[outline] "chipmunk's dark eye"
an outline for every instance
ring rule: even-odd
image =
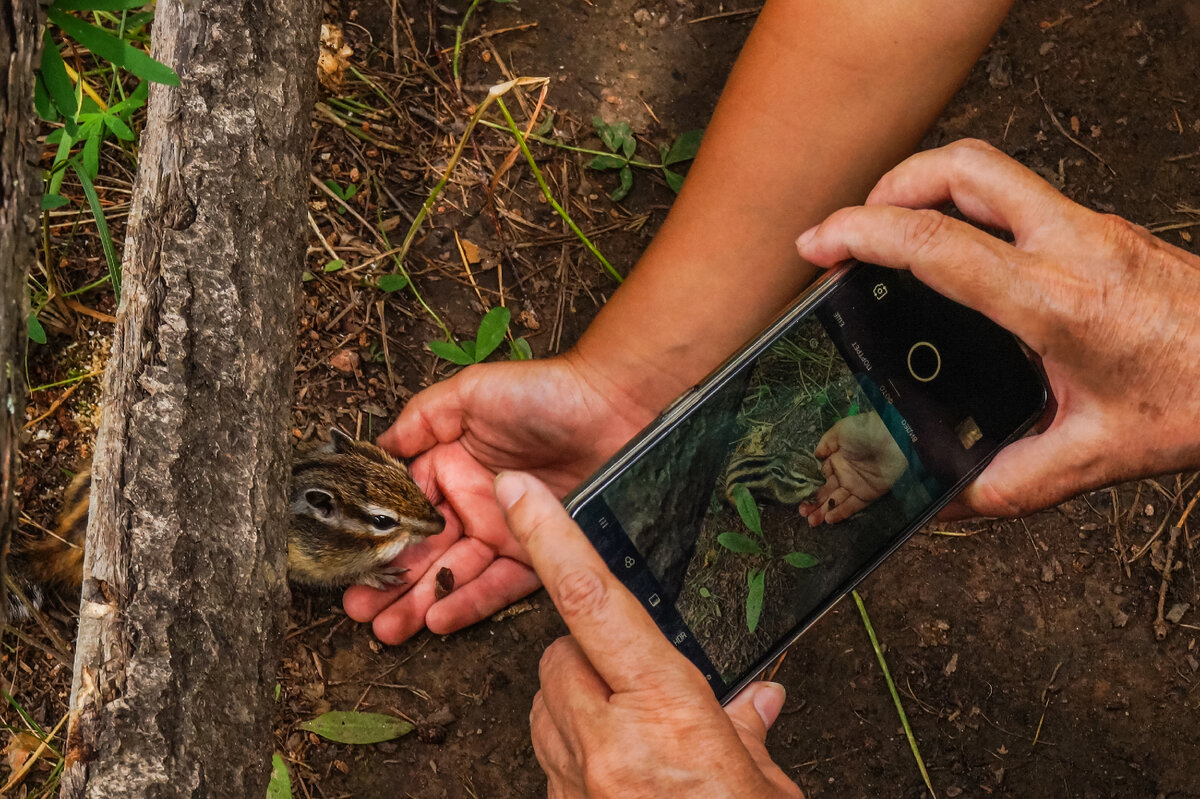
[[[371,517],[371,523],[374,528],[379,531],[389,531],[398,526],[398,521],[390,516],[382,515],[376,515]]]

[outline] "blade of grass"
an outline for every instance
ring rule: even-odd
[[[852,591],[853,596],[883,674],[906,736],[920,773],[931,796],[937,798],[930,778],[902,704],[900,697],[889,670],[882,649],[872,626],[864,603],[858,591]]]
[[[455,40],[452,59],[452,74],[454,82],[457,88],[461,89],[461,82],[459,74],[459,67],[463,34],[470,17],[479,5],[482,0],[472,0],[461,21],[455,30]]]
[[[497,94],[496,102],[506,120],[508,128],[516,140],[541,190],[547,201],[568,226],[618,283],[623,283],[623,278],[574,222],[566,211],[553,196],[526,143],[525,138],[501,98]]]
[[[101,243],[106,259],[116,301],[119,306],[121,293],[121,265],[116,255],[115,249],[99,199],[92,181],[81,166],[75,159],[71,159],[70,163],[80,181],[90,208],[93,213]]]

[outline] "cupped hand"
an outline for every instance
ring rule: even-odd
[[[530,718],[535,753],[549,780],[549,797],[618,797],[631,799],[687,796],[802,797],[799,788],[771,761],[764,744],[767,730],[779,714],[785,697],[781,685],[754,683],[722,709],[702,674],[667,640],[632,594],[615,578],[548,488],[527,474],[504,473],[496,481],[495,492],[517,541],[523,546],[572,634],[549,646],[540,663],[541,690],[536,694]]]
[[[848,518],[888,492],[907,468],[908,462],[877,412],[867,412],[840,419],[823,435],[813,454],[821,461],[825,481],[812,501],[801,504],[800,511],[812,527],[824,522],[835,523]]]
[[[964,141],[911,157],[882,178],[863,206],[843,209],[801,236],[797,243],[801,257],[826,268],[851,258],[910,271],[944,296],[978,310],[1021,338],[1040,358],[1056,402],[1053,419],[1043,431],[1007,446],[963,493],[949,515],[1014,516],[1051,505],[1077,493],[1126,479],[1198,468],[1200,458],[1200,257],[1168,244],[1119,217],[1095,213],[1072,202],[1024,167],[983,142]],[[1013,233],[1012,245],[931,209],[951,201],[971,220]]]
[[[413,476],[446,517],[446,531],[402,552],[393,565],[408,569],[405,584],[385,591],[354,585],[343,595],[346,612],[357,621],[371,621],[377,638],[386,643],[400,643],[425,627],[439,633],[452,632],[480,620],[536,589],[539,584],[524,551],[509,533],[491,487],[495,476],[502,469],[523,469],[540,477],[560,498],[591,473],[653,417],[653,410],[641,407],[613,386],[599,383],[586,366],[567,356],[548,360],[484,364],[471,367],[413,397],[392,427],[377,439],[382,447],[403,457],[417,457],[411,466]],[[436,595],[437,574],[445,568],[453,574],[454,589],[441,599]]]

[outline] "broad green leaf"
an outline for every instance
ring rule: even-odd
[[[335,259],[325,264],[323,270],[325,273],[329,273],[338,271],[344,267],[345,263],[344,259]]]
[[[622,151],[627,158],[632,158],[636,150],[636,141],[630,130],[628,135],[623,138],[621,142],[622,147]],[[628,130],[628,126],[626,126],[626,130]]]
[[[699,587],[699,595],[703,598],[711,598],[712,596],[711,592],[705,587]]]
[[[467,363],[476,363],[480,360],[477,356],[477,341],[465,340],[459,345],[466,358],[468,359]]]
[[[300,723],[299,727],[334,742],[352,744],[373,744],[396,739],[412,731],[414,726],[407,721],[384,714],[352,711],[330,711],[310,721]]]
[[[593,126],[597,134],[603,143],[611,150],[616,152],[617,148],[613,142],[615,141],[613,130],[611,126],[604,122],[602,118],[598,116],[594,116],[592,120]]]
[[[733,532],[726,532],[718,535],[717,541],[720,545],[731,551],[742,554],[762,555],[763,551],[757,542],[744,535]]]
[[[35,80],[34,90],[35,110],[40,119],[47,122],[55,122],[62,118],[48,93],[44,81],[40,79]],[[60,129],[54,132],[60,132]]]
[[[798,569],[811,568],[819,563],[818,559],[809,554],[797,551],[794,551],[784,556],[784,560],[790,565]]]
[[[627,164],[619,171],[619,186],[610,194],[610,199],[615,202],[619,202],[627,196],[633,185],[633,171]]]
[[[291,799],[292,795],[290,776],[285,761],[279,753],[274,753],[272,760],[272,772],[265,799]]]
[[[99,172],[99,150],[102,138],[103,128],[99,121],[95,121],[80,127],[80,132],[86,134],[85,144],[82,150],[82,163],[90,178],[94,181]]]
[[[680,191],[684,182],[684,177],[676,172],[665,168],[662,170],[664,179],[668,186],[677,195]]]
[[[89,206],[92,211],[108,266],[111,284],[113,288],[115,298],[119,304],[121,289],[121,264],[117,257],[104,213],[92,181],[77,160],[71,158],[70,162],[79,179]]]
[[[703,129],[696,129],[681,134],[671,145],[663,159],[663,164],[667,166],[691,160],[695,157],[698,151],[703,133]]]
[[[458,345],[444,341],[436,340],[429,342],[428,346],[433,353],[439,357],[460,365],[469,365],[475,362]]]
[[[95,55],[125,69],[138,77],[167,85],[178,86],[180,82],[178,75],[172,69],[150,57],[146,52],[134,47],[127,42],[96,26],[92,25],[52,7],[47,12],[47,18]]]
[[[761,537],[762,533],[761,522],[757,505],[749,491],[744,485],[738,484],[733,487],[732,492],[738,513],[746,527],[756,533]]]
[[[590,160],[586,166],[595,170],[604,170],[624,167],[626,164],[626,160],[614,155],[597,155]]]
[[[38,73],[39,81],[43,84],[48,95],[64,119],[67,132],[72,138],[76,136],[76,117],[78,110],[73,84],[68,75],[56,42],[55,43],[48,28],[43,34],[43,52],[41,66]]]
[[[354,182],[347,185],[342,196],[344,200],[349,200],[358,194],[358,187]]]
[[[550,109],[543,118],[533,130],[532,135],[545,137],[553,128],[553,124],[555,119],[555,112]],[[508,2],[511,0],[494,0],[494,2]]]
[[[316,276],[311,271],[305,270],[302,273],[302,282],[308,282],[314,280]]]
[[[326,179],[323,184],[340,198],[345,199],[344,193],[340,185],[334,180],[330,179]]]
[[[124,121],[119,117],[111,113],[104,115],[103,120],[106,127],[119,139],[126,141],[132,141],[136,140],[136,136]]]
[[[528,341],[523,337],[519,337],[511,342],[510,347],[510,359],[519,361],[522,360],[531,360],[533,356],[531,347]]]
[[[380,276],[378,283],[378,288],[383,291],[389,293],[401,290],[408,284],[407,278],[400,274],[390,273]]]
[[[137,9],[147,5],[149,0],[56,0],[52,4],[52,8],[61,11],[94,11],[98,10],[111,11],[116,11]]]
[[[30,313],[27,320],[27,333],[29,340],[33,341],[39,344],[45,344],[47,340],[46,332],[34,313]]]
[[[765,590],[765,572],[761,570],[752,570],[748,576],[748,587],[746,603],[746,614],[747,626],[750,633],[754,633],[758,625],[763,606]]]
[[[502,343],[510,321],[511,315],[509,309],[502,306],[498,306],[488,311],[480,322],[476,338],[476,350],[474,354],[477,361],[482,361],[489,355]]]
[[[70,203],[70,199],[59,194],[44,194],[42,198],[41,207],[43,211],[51,210],[62,207]]]

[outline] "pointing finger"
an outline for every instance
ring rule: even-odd
[[[510,529],[529,554],[537,572],[580,648],[607,684],[617,693],[666,684],[675,687],[694,678],[703,683],[703,678],[666,639],[631,593],[614,577],[585,536],[546,486],[528,474],[512,472],[499,474],[495,486],[497,499],[505,509]]]

